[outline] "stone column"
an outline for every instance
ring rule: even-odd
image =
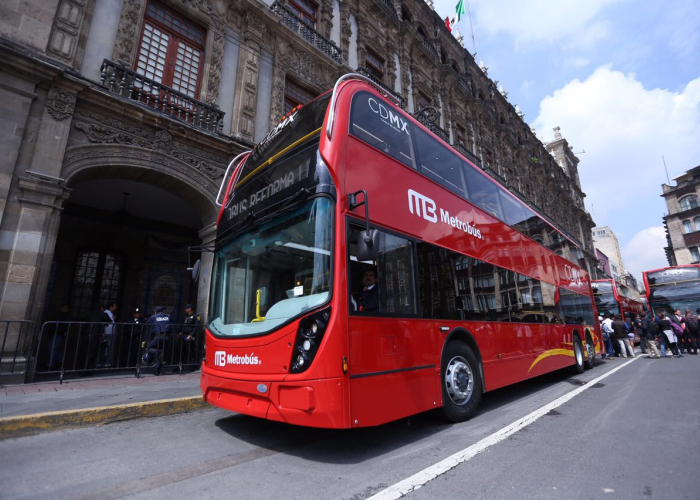
[[[239,113],[237,123],[234,123],[232,133],[250,141],[254,141],[255,131],[255,117],[257,105],[261,50],[264,45],[264,39],[266,32],[266,27],[262,20],[248,12],[245,21],[245,28],[243,34],[243,45],[239,51],[238,73],[236,86],[237,92],[234,107]]]
[[[213,260],[214,256],[213,252],[201,252],[200,267],[198,282],[197,307],[197,311],[202,317],[203,321],[208,321],[208,316],[209,295],[211,284],[211,279]],[[199,231],[199,236],[202,242],[201,245],[205,247],[213,247],[216,235],[216,223],[212,222]]]
[[[16,220],[16,231],[3,231],[7,240],[3,246],[7,248],[7,266],[2,276],[2,292],[0,296],[0,318],[7,320],[34,320],[34,331],[38,331],[51,267],[51,263],[60,221],[60,212],[71,191],[59,179],[34,173],[18,177],[19,184],[17,192],[13,194],[13,201],[8,209]],[[32,340],[31,334],[17,340],[17,331],[10,330],[3,355],[3,363],[15,361],[14,371],[22,371]],[[16,359],[14,351],[17,346]]]

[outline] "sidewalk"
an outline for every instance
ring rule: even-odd
[[[146,375],[138,379],[131,375],[66,381],[62,384],[53,382],[0,387],[0,439],[15,437],[58,428],[101,424],[124,419],[178,413],[201,408],[204,404],[201,399],[200,371],[184,375],[165,375],[158,377]]]

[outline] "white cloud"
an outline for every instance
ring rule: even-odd
[[[569,65],[575,68],[582,68],[587,66],[590,64],[590,60],[584,57],[574,57],[567,61],[568,65]]]
[[[517,44],[526,43],[551,43],[571,37],[570,40],[586,41],[608,35],[606,23],[596,22],[595,19],[603,9],[618,2],[620,0],[588,0],[584,2],[577,0],[560,0],[556,2],[549,0],[532,0],[528,1],[514,0],[471,0],[471,7],[479,30],[491,35],[506,33],[513,37]]]
[[[573,145],[575,153],[585,148],[586,153],[580,155],[579,173],[587,201],[594,206],[593,217],[599,226],[609,225],[617,233],[622,245],[642,229],[660,223],[666,207],[661,195],[661,184],[666,181],[662,160],[664,156],[672,177],[700,164],[700,78],[690,81],[680,93],[662,89],[646,89],[633,74],[625,75],[606,66],[599,68],[584,81],[574,80],[541,101],[539,115],[534,122],[535,127],[551,139],[553,126],[561,126],[562,135]],[[664,265],[665,259],[657,264]]]
[[[642,275],[642,271],[644,271],[666,267],[668,263],[663,249],[666,245],[666,238],[663,226],[654,226],[642,230],[636,233],[626,245],[622,249],[623,257],[628,272],[632,273],[638,281],[641,288],[643,286]]]

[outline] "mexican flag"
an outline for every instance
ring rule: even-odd
[[[459,0],[458,4],[456,6],[456,16],[457,22],[459,22],[461,17],[461,15],[466,13],[464,5],[464,0]]]

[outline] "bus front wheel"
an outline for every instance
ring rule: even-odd
[[[445,419],[451,422],[464,422],[474,415],[481,401],[483,389],[483,383],[481,379],[481,372],[475,355],[470,347],[461,341],[453,341],[447,345],[443,354],[441,369],[443,406],[441,410]]]

